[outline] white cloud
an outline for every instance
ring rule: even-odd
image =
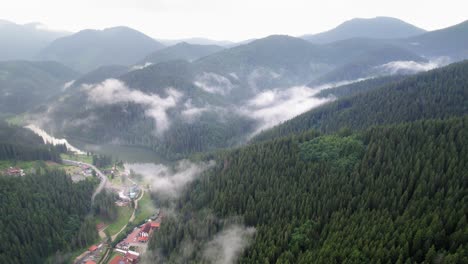
[[[257,128],[249,137],[256,135],[262,131],[270,128],[283,122],[293,118],[303,113],[333,100],[333,98],[323,98],[315,97],[316,94],[322,90],[340,86],[364,80],[367,78],[362,78],[355,80],[324,84],[316,87],[298,86],[282,89],[267,90],[258,94],[253,98],[246,102],[239,112],[243,115],[256,119],[259,122]]]
[[[62,88],[62,91],[64,91],[68,89],[70,87],[75,83],[75,80],[71,80],[71,81],[65,83]]]
[[[32,124],[29,125],[24,127],[29,129],[42,138],[46,144],[59,145],[64,145],[66,146],[68,151],[74,152],[80,154],[85,154],[84,152],[73,146],[65,139],[59,139],[54,137],[50,135],[45,131],[37,126]]]
[[[171,124],[167,114],[167,110],[176,106],[179,100],[182,96],[182,93],[172,88],[166,89],[167,97],[163,98],[156,94],[148,94],[138,90],[132,90],[126,86],[123,82],[115,79],[109,79],[97,85],[85,85],[84,88],[88,95],[88,100],[96,104],[113,104],[127,102],[131,102],[143,105],[147,108],[145,112],[147,116],[152,117],[156,122],[156,129],[159,134],[161,134],[167,130]]]
[[[145,68],[150,66],[154,64],[150,62],[146,62],[146,63],[139,65],[135,65],[131,67],[131,71],[144,69]]]
[[[253,99],[249,100],[241,112],[245,115],[256,119],[259,123],[258,127],[251,136],[292,118],[315,107],[317,107],[331,100],[327,98],[317,98],[313,96],[321,90],[317,89],[313,89],[305,86],[297,86],[285,89],[278,89],[265,91],[256,95]]]
[[[205,259],[212,263],[219,264],[231,264],[236,262],[240,255],[249,245],[255,232],[255,228],[252,227],[248,228],[236,225],[226,229],[219,234],[215,236],[215,238],[206,244],[204,250],[203,255]]]
[[[150,182],[152,192],[156,195],[162,198],[177,198],[185,186],[191,182],[203,172],[214,165],[214,160],[207,163],[193,163],[187,160],[183,160],[178,162],[177,166],[173,169],[161,164],[126,164],[125,168],[143,176],[146,182]]]
[[[250,72],[250,73],[247,77],[247,82],[249,86],[253,91],[257,91],[258,89],[257,83],[266,80],[277,79],[281,77],[281,74],[267,68],[259,67]]]
[[[228,94],[233,88],[234,86],[229,79],[223,76],[213,73],[207,73],[205,72],[201,75],[197,76],[195,81],[194,84],[203,90],[210,93],[215,93],[219,94],[224,95]]]
[[[434,69],[449,64],[449,58],[445,57],[441,57],[427,62],[405,61],[394,61],[375,67],[379,70],[383,71],[384,74],[412,74],[420,72]]]
[[[194,106],[191,101],[190,99],[186,101],[184,105],[185,109],[183,110],[182,110],[181,114],[184,119],[189,122],[193,122],[194,121],[201,116],[204,112],[212,110],[210,106],[198,107]]]

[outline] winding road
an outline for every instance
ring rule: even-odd
[[[100,181],[99,185],[94,192],[91,198],[92,199],[92,203],[94,203],[95,196],[101,192],[104,188],[107,182],[107,178],[98,168],[91,164],[82,162],[64,159],[63,158],[63,163],[66,164],[78,166],[81,165],[86,165],[90,167],[95,171],[97,176],[99,177],[101,181]]]

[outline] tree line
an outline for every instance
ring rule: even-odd
[[[6,176],[0,177],[0,242],[0,259],[13,263],[44,263],[48,257],[58,252],[68,252],[74,249],[83,247],[95,242],[98,237],[94,221],[86,217],[91,209],[91,195],[97,183],[96,179],[82,181],[74,184],[70,177],[62,171],[53,171],[37,169],[35,174],[29,174],[23,177],[14,177]]]
[[[256,232],[252,245],[242,253],[238,262],[245,263],[461,263],[468,262],[467,190],[468,160],[468,116],[444,120],[429,120],[372,128],[352,133],[348,131],[331,135],[321,135],[313,131],[267,142],[254,144],[217,155],[217,167],[193,183],[176,202],[180,217],[165,219],[159,234],[152,237],[149,245],[150,249],[158,249],[165,262],[174,262],[186,255],[186,263],[206,263],[203,253],[205,243],[224,228],[223,219],[240,219],[243,225],[256,227]]]

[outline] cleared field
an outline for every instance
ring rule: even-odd
[[[138,202],[138,207],[136,211],[134,222],[135,223],[139,223],[153,215],[155,213],[156,209],[151,198],[149,194],[149,192],[145,192],[143,196]]]
[[[92,156],[83,155],[71,154],[63,154],[63,153],[60,155],[62,159],[72,160],[82,162],[91,164],[92,162]]]
[[[119,232],[128,222],[132,214],[133,210],[133,208],[127,207],[118,207],[118,216],[116,220],[112,223],[110,223],[108,227],[106,229],[109,233],[112,236]]]
[[[5,160],[0,160],[0,170],[4,170],[9,168],[10,167],[18,167],[26,171],[38,166],[41,167],[45,167],[46,165],[47,164],[43,161],[23,161]]]

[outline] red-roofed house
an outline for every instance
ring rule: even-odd
[[[149,233],[149,232],[151,229],[151,223],[147,222],[149,223],[147,223],[142,227],[140,231],[145,233]]]
[[[160,227],[160,222],[151,222],[151,229],[159,229]]]
[[[142,236],[138,237],[138,242],[140,242],[144,243],[148,242],[149,238],[149,236]]]
[[[122,256],[118,255],[114,257],[109,263],[110,264],[120,264],[122,260],[123,262],[124,260],[124,258]]]
[[[138,263],[139,257],[138,253],[129,251],[125,254],[124,258],[130,263]]]
[[[94,252],[98,247],[99,246],[93,245],[88,249],[90,252]]]
[[[87,260],[85,264],[96,264],[96,262],[91,260],[88,260],[88,262]]]

